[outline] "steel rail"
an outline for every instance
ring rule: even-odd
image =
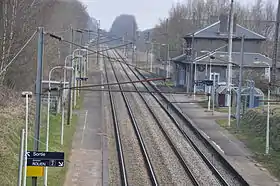
[[[226,186],[230,185],[229,184],[223,177],[216,168],[208,159],[204,153],[200,150],[194,142],[186,133],[182,128],[175,118],[170,113],[167,109],[157,97],[152,93],[150,93],[152,96],[157,102],[169,117],[174,123],[177,128],[185,138],[191,145],[203,160],[212,172],[222,185]],[[129,65],[128,67],[135,76],[137,79],[141,79]],[[150,91],[150,90],[143,82],[142,85],[148,90],[146,91]],[[121,57],[122,57],[118,52],[116,53]],[[136,69],[137,72],[141,75],[139,71]],[[158,94],[159,94],[159,90],[156,90]],[[143,76],[142,76],[143,79],[147,78]],[[168,105],[173,103],[168,102]],[[150,82],[149,84],[151,85]],[[125,61],[124,62],[125,64]]]
[[[156,122],[160,129],[163,134],[167,140],[168,143],[177,157],[179,161],[183,167],[189,177],[194,185],[194,186],[198,186],[199,184],[198,180],[195,177],[192,172],[189,168],[185,160],[178,149],[173,142],[172,143],[171,137],[164,128],[161,123],[159,119],[155,113],[151,108],[146,100],[141,93],[140,94],[139,88],[136,87],[134,83],[133,84],[133,85],[136,91],[139,95],[147,108]],[[122,63],[120,63],[121,66],[126,75],[131,82],[132,80],[130,76],[129,76]],[[117,54],[119,55],[118,52]]]
[[[109,91],[109,98],[111,107],[111,111],[114,125],[114,129],[115,133],[116,144],[118,155],[119,164],[121,181],[121,185],[128,186],[127,175],[126,171],[124,158],[122,144],[120,134],[119,124],[116,112],[114,99],[113,98],[111,91]],[[109,81],[107,70],[107,67],[105,62],[104,60],[104,64],[105,68],[104,68],[107,84]],[[108,89],[110,90],[111,88],[108,84]]]
[[[134,129],[142,154],[144,158],[145,164],[148,171],[149,177],[151,182],[153,186],[157,186],[159,185],[150,159],[148,153],[143,139],[139,129],[137,121],[136,121],[134,113],[132,112],[131,105],[128,100],[127,96],[123,93],[125,92],[121,92],[122,96],[126,106],[128,113]],[[119,78],[118,77],[114,68],[111,60],[109,59],[113,73],[117,82],[119,83]],[[119,89],[122,90],[122,86],[119,84]]]
[[[163,100],[166,104],[167,103],[170,107],[177,115],[186,125],[196,136],[203,144],[205,148],[207,148],[213,155],[217,157],[217,159],[221,162],[224,167],[225,170],[230,172],[232,177],[238,181],[242,186],[249,186],[248,182],[238,173],[235,169],[225,158],[211,143],[208,139],[201,134],[201,133],[189,120],[173,103],[169,101],[167,97],[163,94],[161,92],[154,84],[150,83],[148,83],[157,93]],[[141,76],[141,77],[145,79],[146,77],[137,69],[134,70]],[[187,135],[183,129],[184,134],[187,136]],[[215,172],[218,170],[214,167],[215,168]]]
[[[157,94],[163,99],[163,101],[167,103],[170,107],[179,117],[196,136],[197,138],[201,140],[204,145],[204,147],[208,149],[214,156],[216,156],[223,165],[225,170],[229,171],[235,179],[237,179],[239,183],[243,186],[249,186],[248,182],[239,174],[236,170],[226,159],[211,143],[206,137],[202,134],[201,133],[189,120],[172,102],[170,102],[166,96],[160,92],[160,91],[156,86],[151,83],[148,83],[154,90],[158,92]],[[143,79],[144,78],[146,77],[137,69],[135,69],[140,75]]]

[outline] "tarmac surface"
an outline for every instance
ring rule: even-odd
[[[276,186],[280,185],[280,182],[277,181],[277,179],[270,175],[270,173],[263,167],[252,159],[252,154],[248,148],[246,148],[245,144],[240,141],[226,130],[218,125],[215,120],[223,118],[227,119],[227,113],[214,112],[214,116],[211,112],[206,112],[206,109],[201,107],[197,103],[193,102],[194,103],[176,103],[184,114],[190,118],[196,125],[213,143],[224,154],[228,160],[236,169],[248,182],[250,185],[259,186]],[[174,95],[169,98],[173,101],[192,101],[193,97],[188,96],[184,95]],[[202,98],[196,98],[197,101]]]
[[[83,109],[77,112],[79,118],[77,126],[77,130],[74,137],[73,144],[68,171],[64,185],[67,186],[99,186],[103,185],[103,171],[104,167],[103,166],[103,157],[104,153],[103,152],[103,142],[104,133],[102,122],[103,124],[103,116],[102,97],[102,92],[97,92],[85,91],[84,94]],[[93,84],[100,83],[100,71],[96,71],[90,75],[89,80],[89,84]]]

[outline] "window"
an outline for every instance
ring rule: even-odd
[[[220,73],[213,72],[212,74],[211,72],[211,78],[209,79],[214,80],[215,80],[216,83],[219,83],[220,81]]]

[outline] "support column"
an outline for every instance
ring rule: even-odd
[[[190,91],[190,80],[189,82],[190,75],[190,71],[189,67],[191,67],[187,64],[184,64],[186,65],[182,68],[184,68],[185,78],[185,83],[184,83],[186,87],[187,91],[188,94]]]

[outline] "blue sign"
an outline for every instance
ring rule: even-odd
[[[204,80],[204,84],[208,86],[213,86],[213,80]]]
[[[64,167],[64,152],[43,152],[31,151],[27,151],[27,165],[30,166],[36,166],[53,167]]]
[[[76,80],[85,81],[87,81],[88,78],[86,77],[77,77]]]
[[[195,83],[197,86],[205,86],[203,85],[209,86],[213,86],[213,80],[196,80]]]

